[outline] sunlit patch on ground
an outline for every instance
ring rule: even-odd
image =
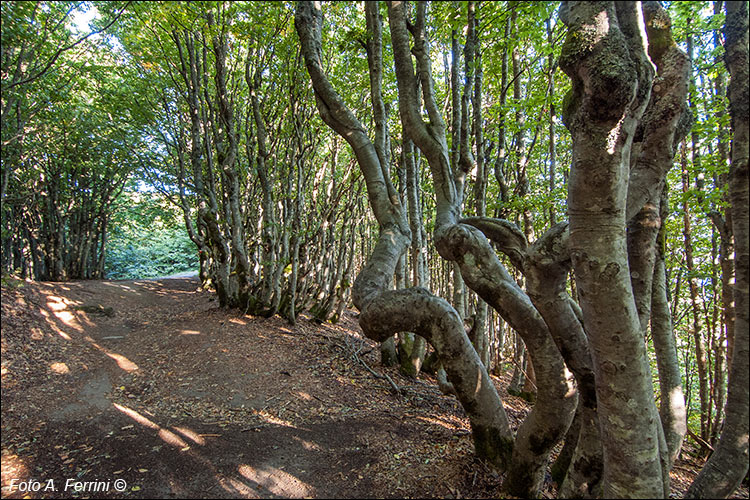
[[[306,450],[311,451],[321,451],[321,446],[313,442],[300,438],[296,436],[293,436],[293,439],[298,442],[299,442],[302,447]]]
[[[206,444],[204,437],[198,434],[194,431],[188,428],[175,426],[173,429],[192,441],[196,444],[203,446]]]
[[[297,391],[296,394],[297,395],[302,399],[308,401],[312,401],[313,399],[313,397],[309,394],[306,392],[301,391]]]
[[[139,424],[145,427],[156,431],[161,440],[170,445],[178,448],[182,451],[186,451],[190,449],[190,445],[173,431],[162,427],[133,409],[124,406],[113,402],[113,406],[118,410],[132,419]],[[175,427],[174,430],[190,439],[197,444],[202,445],[206,444],[204,438],[193,431],[189,429],[181,427]]]
[[[265,490],[271,494],[286,497],[298,498],[303,497],[308,497],[314,492],[308,485],[289,473],[279,469],[271,467],[267,468],[257,468],[244,464],[238,466],[238,471],[241,476],[257,485],[259,490]]]
[[[139,366],[126,357],[120,354],[111,351],[105,348],[94,342],[90,344],[102,352],[107,356],[114,360],[121,369],[127,372],[132,372],[138,370]]]
[[[11,480],[16,479],[19,481],[27,481],[30,477],[30,473],[27,465],[24,459],[15,454],[12,454],[3,449],[2,453],[1,462],[2,497],[6,498],[11,493],[10,488]]]
[[[256,413],[262,420],[268,423],[281,426],[290,427],[294,428],[296,426],[292,422],[277,417],[265,410],[262,410]]]
[[[50,365],[50,369],[53,373],[60,374],[66,374],[70,373],[70,370],[66,363],[60,362],[55,362]]]

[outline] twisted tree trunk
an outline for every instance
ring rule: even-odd
[[[405,210],[382,165],[375,147],[368,137],[362,125],[345,105],[322,70],[321,53],[322,14],[318,3],[299,2],[295,16],[295,25],[301,42],[303,55],[313,86],[319,111],[324,121],[347,141],[352,148],[365,178],[370,204],[381,228],[378,240],[366,264],[355,281],[352,295],[355,306],[361,311],[360,324],[367,337],[381,341],[398,332],[410,331],[425,337],[437,350],[450,380],[456,389],[459,399],[469,415],[478,454],[504,467],[508,464],[513,441],[507,419],[498,395],[463,329],[463,322],[451,305],[424,289],[389,290],[398,260],[410,244],[411,236]],[[382,69],[377,62],[370,67],[371,73],[381,74]]]
[[[565,5],[560,17],[570,29],[560,59],[560,66],[571,79],[573,87],[566,100],[563,116],[573,138],[573,159],[569,183],[570,249],[587,333],[592,350],[604,457],[603,495],[607,497],[637,496],[659,498],[665,495],[665,484],[659,454],[659,420],[654,400],[650,371],[629,275],[625,231],[627,194],[631,147],[635,131],[650,97],[653,70],[645,55],[643,35],[638,28],[637,4],[606,2],[571,2]]]
[[[539,391],[537,403],[518,431],[506,486],[511,493],[521,496],[535,496],[540,490],[545,465],[552,447],[564,434],[573,418],[577,397],[572,385],[572,376],[567,370],[542,318],[527,296],[505,270],[483,233],[458,221],[461,208],[463,180],[466,174],[466,165],[459,165],[459,169],[452,172],[445,133],[445,126],[434,96],[429,57],[424,36],[425,2],[418,3],[416,22],[409,27],[414,38],[414,47],[410,50],[404,2],[394,2],[389,5],[389,17],[399,95],[399,109],[404,130],[425,155],[429,163],[435,187],[437,210],[434,236],[437,249],[442,257],[458,264],[464,282],[507,320],[523,337],[537,371]],[[416,59],[418,75],[429,123],[422,121],[414,84],[416,76],[411,58],[412,52]],[[474,438],[478,451],[487,445],[482,434],[474,431]],[[475,409],[463,404],[470,418]],[[452,380],[462,402],[461,388]],[[486,372],[480,364],[480,377],[487,377]]]

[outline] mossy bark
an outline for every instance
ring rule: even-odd
[[[569,183],[570,247],[587,335],[591,346],[596,380],[597,405],[604,456],[603,495],[607,497],[664,497],[665,487],[659,452],[659,420],[655,404],[648,361],[628,270],[627,246],[625,237],[627,190],[630,167],[630,151],[636,127],[649,100],[653,71],[643,51],[643,35],[638,28],[638,13],[636,4],[606,2],[570,2],[561,14],[569,29],[559,65],[571,79],[575,96],[567,107],[565,121],[573,140],[573,159]]]

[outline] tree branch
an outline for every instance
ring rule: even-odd
[[[59,48],[42,69],[34,75],[28,77],[22,80],[11,83],[5,90],[5,92],[17,86],[23,85],[37,79],[46,73],[63,53],[75,47],[90,37],[105,31],[117,21],[122,14],[133,1],[129,0],[125,5],[107,25],[100,29],[93,31],[70,44],[66,46]]]

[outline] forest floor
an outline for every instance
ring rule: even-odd
[[[362,336],[352,312],[337,325],[317,324],[302,317],[295,327],[277,317],[267,319],[244,316],[239,311],[220,309],[210,293],[197,290],[196,277],[157,280],[38,283],[4,280],[2,291],[2,498],[157,498],[400,497],[491,498],[500,496],[501,476],[474,458],[468,421],[455,398],[442,395],[429,375],[413,380],[379,366],[377,345]],[[506,379],[495,379],[514,427],[530,409],[525,401],[506,394]],[[689,460],[678,463],[673,474],[673,496],[681,496],[700,466]],[[364,364],[379,374],[387,373],[401,391],[397,394],[386,380],[374,377]],[[31,480],[39,492],[20,491],[18,482]],[[548,477],[543,496],[554,498],[555,486]],[[748,498],[747,488],[736,497]]]

